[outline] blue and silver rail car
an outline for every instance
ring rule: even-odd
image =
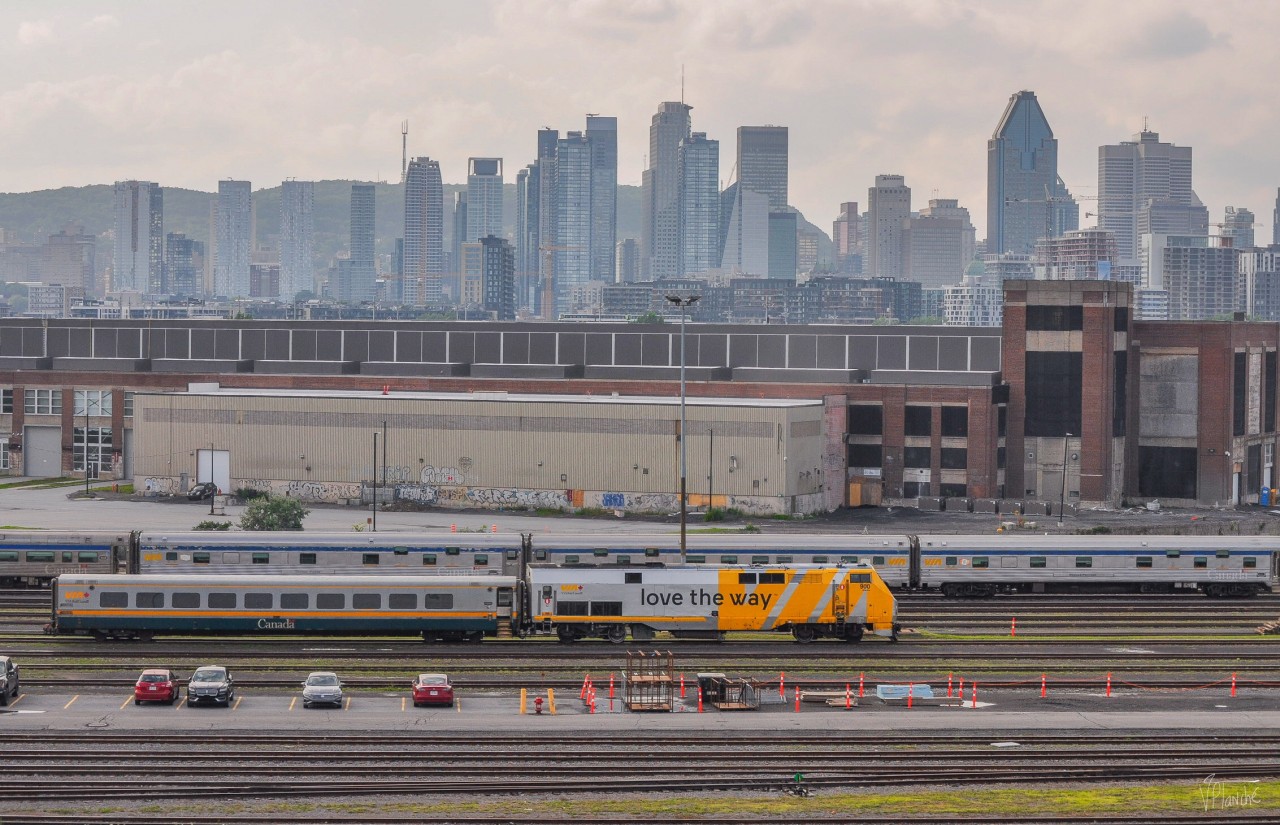
[[[63,575],[54,580],[52,633],[112,638],[150,638],[155,635],[228,634],[309,635],[422,635],[425,640],[478,640],[513,624],[516,578],[501,576],[322,576],[178,575]]]
[[[685,563],[693,565],[823,565],[867,563],[873,565],[886,583],[893,587],[907,584],[912,544],[908,535],[863,535],[695,534],[687,535]],[[678,532],[658,534],[628,534],[534,535],[531,540],[533,561],[540,563],[608,565],[676,564],[681,562]]]
[[[47,586],[52,579],[63,573],[127,573],[133,570],[134,558],[132,552],[131,533],[125,532],[25,531],[0,532],[0,586],[8,587],[29,586]]]
[[[149,531],[138,534],[139,572],[146,573],[333,575],[397,574],[420,575],[517,575],[522,538],[520,534],[392,532],[388,533],[277,531],[220,533],[208,531],[178,532]]]
[[[1247,596],[1271,590],[1272,566],[1277,540],[1258,536],[1237,538],[1169,536],[1030,536],[1008,534],[997,536],[919,536],[919,586],[953,596],[984,597],[1000,592],[1200,592],[1213,597]]]

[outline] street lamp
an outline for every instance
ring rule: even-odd
[[[1067,482],[1067,476],[1069,464],[1068,439],[1072,437],[1072,433],[1064,432],[1063,443],[1064,451],[1063,458],[1062,481],[1060,497],[1060,504],[1058,520],[1058,527],[1064,527],[1063,515],[1065,507],[1065,489]]]
[[[685,330],[686,310],[701,298],[700,294],[684,297],[673,295],[667,295],[665,300],[681,308],[680,347],[680,425],[678,439],[680,446],[680,560],[683,565],[687,560],[686,536],[687,532],[686,458],[686,395],[685,372],[686,361],[685,352]]]

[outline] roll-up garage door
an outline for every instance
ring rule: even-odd
[[[61,448],[61,428],[54,426],[26,426],[24,430],[24,463],[23,474],[32,477],[57,477],[62,475]]]

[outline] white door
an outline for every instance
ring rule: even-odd
[[[228,494],[232,493],[229,470],[230,451],[222,450],[203,449],[197,451],[197,482],[212,481],[217,485],[221,493]]]

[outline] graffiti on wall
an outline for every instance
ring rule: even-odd
[[[464,474],[458,467],[435,467],[431,465],[427,465],[422,468],[420,475],[420,483],[424,484],[445,485],[464,485]]]
[[[171,495],[178,493],[178,479],[170,477],[148,477],[143,480],[143,490],[145,495]]]
[[[361,493],[359,485],[355,484],[336,482],[290,481],[285,485],[284,494],[304,501],[334,502],[346,499],[358,499]]]
[[[646,512],[669,513],[679,508],[679,499],[676,494],[660,493],[633,493],[603,492],[598,495],[598,502],[597,506],[608,509],[623,510],[634,512]]]
[[[459,486],[448,486],[401,484],[395,486],[395,499],[425,505],[452,507],[482,507],[566,508],[570,506],[570,496],[563,490],[542,490],[503,488],[471,488]]]

